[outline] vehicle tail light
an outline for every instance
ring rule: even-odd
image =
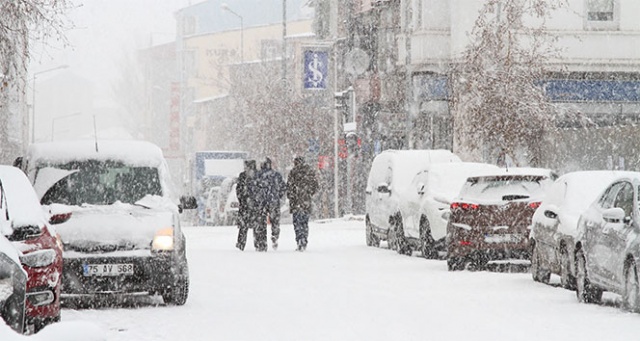
[[[458,242],[460,243],[459,244],[462,246],[470,246],[473,244],[469,241],[462,240]]]
[[[463,210],[475,210],[479,208],[479,204],[463,203],[459,202],[455,202],[450,205],[451,210],[452,209],[457,209],[459,208]]]
[[[540,208],[541,202],[532,202],[528,204],[529,207],[533,209],[537,209],[539,206]]]

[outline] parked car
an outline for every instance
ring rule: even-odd
[[[218,195],[217,205],[218,209],[217,211],[218,216],[217,220],[219,225],[232,225],[236,224],[236,220],[239,208],[239,203],[235,191],[237,181],[237,177],[227,177],[222,181]]]
[[[590,206],[613,180],[622,176],[626,172],[612,171],[579,171],[566,174],[557,179],[550,187],[545,198],[539,208],[535,212],[532,219],[530,240],[531,246],[531,272],[534,280],[545,283],[549,282],[551,274],[560,275],[562,287],[573,290],[575,287],[574,249],[580,215]]]
[[[550,170],[529,168],[525,169],[512,168],[497,175],[473,177],[468,178],[458,197],[450,206],[451,212],[447,228],[447,264],[449,270],[461,270],[469,263],[482,268],[490,261],[508,259],[530,259],[529,228],[531,218],[543,199],[547,188],[553,182],[554,176]]]
[[[236,225],[238,216],[239,208],[239,203],[236,192],[237,183],[233,183],[232,187],[226,198],[224,208],[221,219],[224,223],[224,225]]]
[[[416,174],[405,192],[400,195],[399,207],[402,218],[402,224],[397,228],[398,252],[404,254],[410,254],[415,250],[420,250],[423,256],[427,258],[438,258],[438,251],[445,251],[444,245],[450,205],[453,199],[457,196],[468,177],[490,174],[494,174],[501,169],[494,165],[479,163],[457,162],[449,163],[434,164]]]
[[[639,268],[640,252],[640,220],[638,203],[640,179],[640,173],[632,173],[616,179],[606,188],[604,192],[581,216],[578,229],[575,258],[576,262],[576,292],[579,301],[588,303],[600,301],[604,290],[622,295],[622,305],[624,309],[635,312],[640,312]]]
[[[27,273],[22,268],[19,258],[19,253],[4,235],[0,234],[0,316],[8,326],[19,333],[23,333],[24,325],[26,298]]]
[[[0,165],[0,188],[6,203],[0,210],[0,223],[3,233],[13,244],[15,248],[19,251],[21,264],[28,275],[26,290],[26,303],[25,332],[30,333],[37,332],[47,325],[60,320],[60,297],[62,266],[62,244],[56,231],[50,224],[48,215],[43,209],[31,184],[23,172],[16,167]],[[62,213],[51,217],[51,222],[56,223],[62,222],[69,217],[68,213]]]
[[[459,157],[447,150],[385,150],[374,158],[369,174],[366,189],[366,213],[365,217],[366,237],[367,246],[379,246],[381,240],[385,240],[393,250],[397,248],[394,238],[397,234],[396,228],[401,225],[402,219],[399,206],[400,193],[406,191],[416,173],[432,164],[439,163],[461,162]]]
[[[179,214],[184,209],[196,208],[195,197],[177,199],[166,162],[159,147],[145,141],[92,141],[88,140],[31,144],[23,165],[43,205],[50,207],[62,205],[73,214],[70,219],[57,227],[64,247],[64,269],[62,279],[62,298],[72,297],[80,299],[97,295],[107,296],[145,293],[162,295],[166,304],[183,305],[188,298],[189,274],[186,253],[186,241],[181,228]]]

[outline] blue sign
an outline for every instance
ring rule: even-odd
[[[311,51],[309,50],[304,52],[304,89],[311,90],[323,90],[327,88],[328,68],[329,57],[327,51]]]
[[[622,102],[640,102],[640,82],[634,81],[597,80],[545,80],[543,84],[546,95],[551,101],[561,102],[566,101],[573,102],[592,101],[601,102],[605,101]]]

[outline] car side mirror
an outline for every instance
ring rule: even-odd
[[[184,196],[180,197],[180,203],[178,207],[181,214],[184,209],[197,209],[197,201],[195,197],[193,196]]]
[[[545,217],[551,219],[557,219],[558,215],[554,210],[550,209],[545,209],[544,214]]]
[[[625,213],[623,209],[618,207],[613,207],[615,208],[610,208],[605,210],[603,213],[603,218],[606,222],[611,223],[620,223],[627,218],[625,218]]]
[[[386,193],[391,194],[391,189],[389,185],[385,183],[381,183],[383,184],[378,185],[377,190],[380,193]]]

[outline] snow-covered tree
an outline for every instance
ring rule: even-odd
[[[243,148],[249,151],[258,158],[268,156],[280,163],[279,167],[285,167],[290,163],[295,155],[301,155],[307,151],[310,139],[330,143],[331,139],[333,119],[318,106],[309,104],[312,98],[305,98],[293,89],[291,83],[280,79],[281,67],[272,63],[257,63],[253,65],[244,65],[235,72],[251,73],[252,77],[243,77],[237,74],[232,74],[232,84],[230,93],[232,98],[232,113],[226,117],[233,118],[226,124],[235,124],[237,129],[226,129],[236,135],[228,138],[242,141]],[[276,81],[266,83],[254,81],[258,79],[271,79]]]
[[[463,53],[452,74],[454,117],[454,150],[470,159],[493,162],[510,158],[517,164],[538,164],[545,133],[554,126],[551,105],[545,97],[541,82],[544,78],[551,59],[558,56],[559,51],[554,44],[556,40],[545,27],[545,20],[555,9],[565,5],[563,0],[487,0],[483,6],[470,35],[471,43]]]
[[[0,161],[7,163],[14,156],[20,147],[20,141],[11,140],[9,133],[9,121],[20,114],[17,99],[24,96],[25,90],[27,66],[30,58],[30,43],[35,40],[45,41],[51,38],[65,40],[63,31],[67,21],[63,15],[70,6],[70,0],[2,0],[0,4],[0,133]]]

